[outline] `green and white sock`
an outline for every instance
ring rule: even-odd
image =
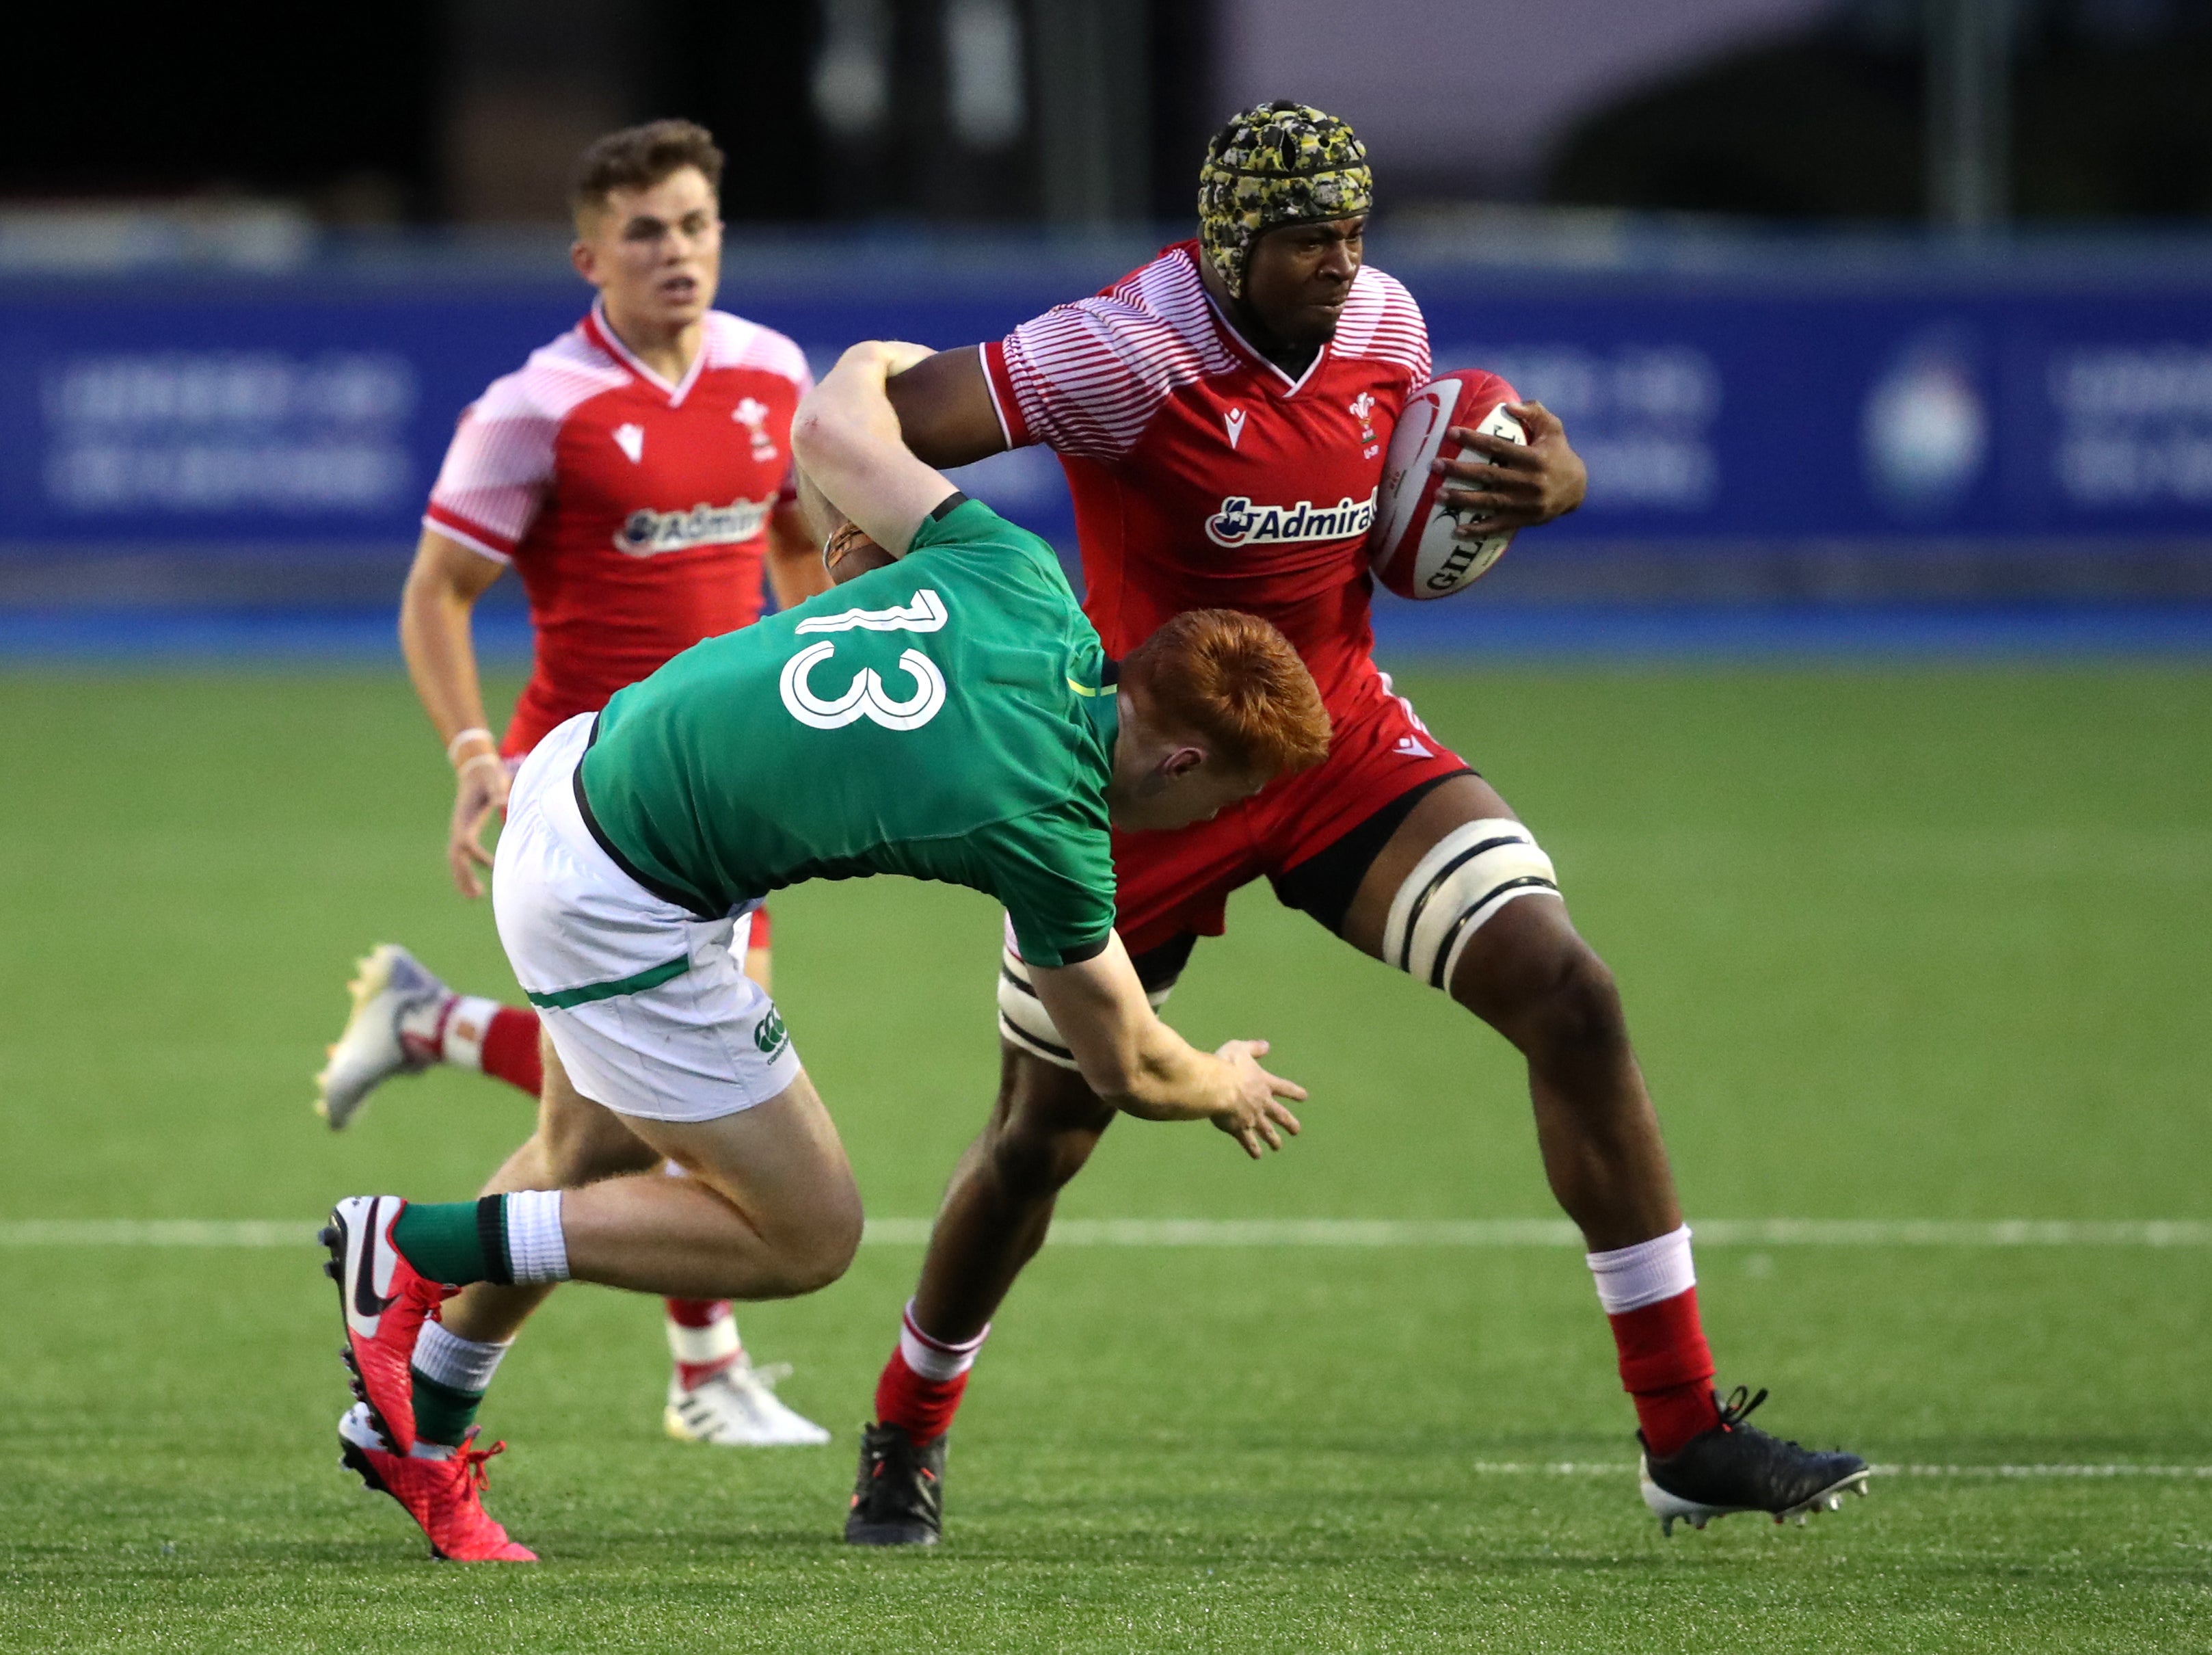
[[[568,1280],[568,1258],[561,1218],[562,1191],[550,1190],[488,1196],[472,1202],[409,1204],[392,1226],[392,1238],[410,1264],[425,1277],[455,1287],[485,1281],[502,1285],[556,1282]]]
[[[449,1459],[465,1440],[492,1378],[513,1342],[485,1342],[468,1341],[433,1323],[425,1325],[410,1361],[411,1391],[417,1436],[414,1457]]]

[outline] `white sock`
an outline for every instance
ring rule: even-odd
[[[497,1368],[513,1342],[480,1342],[460,1338],[436,1323],[425,1323],[410,1361],[413,1372],[441,1384],[478,1396],[486,1391]],[[438,1460],[451,1459],[459,1447],[420,1438],[410,1451],[410,1457]]]
[[[671,1317],[664,1321],[671,1354],[677,1363],[688,1367],[702,1367],[732,1360],[742,1354],[741,1340],[733,1315],[724,1314],[702,1328],[681,1325]]]
[[[561,1216],[562,1192],[559,1190],[513,1192],[502,1198],[508,1261],[513,1281],[518,1285],[565,1281],[569,1279],[569,1268]]]
[[[1691,1249],[1692,1232],[1686,1223],[1673,1232],[1623,1249],[1586,1254],[1586,1262],[1594,1276],[1601,1307],[1607,1315],[1617,1315],[1657,1304],[1692,1288],[1696,1281]]]
[[[501,1360],[512,1348],[512,1342],[484,1342],[469,1341],[453,1334],[437,1323],[425,1323],[410,1360],[411,1367],[434,1381],[461,1391],[479,1396],[486,1391]]]
[[[902,1315],[899,1352],[908,1369],[919,1377],[938,1383],[947,1382],[969,1372],[990,1330],[989,1324],[970,1340],[956,1345],[927,1335],[917,1324],[911,1299]]]
[[[500,1006],[495,1000],[474,996],[457,996],[445,1019],[439,1060],[447,1064],[481,1073],[483,1065],[482,1043]]]

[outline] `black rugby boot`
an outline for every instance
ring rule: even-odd
[[[864,1427],[857,1480],[844,1532],[848,1543],[884,1546],[937,1544],[941,1536],[942,1482],[948,1437],[943,1433],[924,1445],[916,1445],[904,1428],[889,1424],[871,1424]]]
[[[1701,1530],[1712,1518],[1744,1511],[1768,1512],[1778,1524],[1794,1514],[1802,1524],[1816,1509],[1837,1510],[1846,1490],[1865,1496],[1869,1469],[1864,1459],[1849,1452],[1811,1451],[1744,1424],[1745,1418],[1767,1397],[1765,1389],[1747,1397],[1747,1388],[1739,1386],[1720,1409],[1720,1422],[1663,1459],[1645,1452],[1638,1464],[1642,1496],[1668,1536],[1678,1518]]]

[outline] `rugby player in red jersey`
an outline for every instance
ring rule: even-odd
[[[1176,611],[1218,605],[1268,618],[1298,648],[1326,701],[1334,732],[1328,760],[1204,824],[1116,838],[1117,928],[1156,1002],[1164,999],[1200,936],[1221,934],[1228,893],[1258,878],[1352,946],[1442,989],[1513,1043],[1526,1058],[1543,1163],[1554,1196],[1582,1231],[1644,1447],[1642,1493],[1665,1524],[1746,1509],[1781,1515],[1828,1506],[1867,1475],[1856,1455],[1811,1452],[1742,1422],[1756,1399],[1720,1403],[1698,1312],[1689,1237],[1610,973],[1571,925],[1552,864],[1499,794],[1427,729],[1372,662],[1366,538],[1391,429],[1408,393],[1431,377],[1421,312],[1402,286],[1361,260],[1372,184],[1364,149],[1346,124],[1310,107],[1276,101],[1239,114],[1212,140],[1200,179],[1199,240],[1171,247],[1100,295],[1037,317],[1000,341],[935,355],[890,382],[908,446],[939,467],[1040,442],[1059,453],[1073,492],[1091,617],[1110,653],[1127,648]],[[957,1168],[866,1433],[847,1538],[870,1543],[930,1543],[940,1535],[945,1436],[994,1311],[1047,1232],[1057,1190],[1081,1168],[1114,1113],[1085,1087],[1009,934],[1000,982],[1002,1085],[991,1119]],[[1479,535],[1544,524],[1579,504],[1586,479],[1559,420],[1540,405],[1513,405],[1528,446],[1459,432],[1488,461],[1451,461],[1454,502],[1488,513]]]
[[[457,775],[446,855],[461,894],[481,895],[484,827],[504,806],[514,770],[544,735],[703,639],[750,624],[762,611],[763,570],[784,607],[828,584],[794,498],[789,434],[793,411],[811,382],[802,351],[782,334],[714,307],[722,240],[717,195],[723,157],[703,127],[663,120],[605,136],[581,157],[574,193],[575,269],[599,295],[581,322],[491,386],[462,416],[432,494],[401,606],[400,636],[415,685]],[[384,1079],[442,1062],[501,1078],[536,1098],[542,1085],[538,1019],[532,1010],[454,993],[403,948],[385,944],[362,961],[351,987],[356,1008],[318,1081],[318,1111],[341,1129]],[[666,1329],[674,1363],[663,1419],[672,1437],[738,1445],[822,1443],[829,1434],[775,1398],[775,1377],[748,1361],[726,1302],[669,1300]],[[501,739],[488,729],[470,625],[474,604],[511,564],[523,581],[535,635],[534,668]],[[473,1353],[434,1333],[423,1353],[430,1380],[459,1394],[480,1394],[503,1348]],[[767,985],[766,912],[754,916],[745,970]],[[455,1443],[468,1421],[459,1413],[441,1421]]]

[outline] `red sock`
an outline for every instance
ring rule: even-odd
[[[534,1011],[502,1006],[494,1013],[483,1036],[481,1044],[483,1072],[507,1081],[535,1099],[540,1094],[543,1080],[538,1019]]]
[[[1693,1286],[1679,1294],[1638,1309],[1609,1315],[1624,1386],[1632,1396],[1642,1435],[1650,1454],[1662,1457],[1673,1454],[1692,1438],[1719,1423],[1711,1383],[1716,1369],[1700,1324]]]
[[[947,1431],[967,1386],[969,1373],[964,1371],[950,1380],[936,1381],[923,1378],[908,1366],[902,1352],[895,1349],[881,1374],[875,1393],[875,1414],[879,1423],[897,1425],[904,1428],[917,1444],[927,1443]]]
[[[681,1386],[689,1390],[735,1365],[744,1354],[729,1300],[665,1299],[669,1340]]]
[[[945,1434],[959,1405],[975,1357],[990,1330],[988,1323],[974,1338],[954,1344],[924,1333],[915,1319],[911,1301],[902,1316],[900,1341],[879,1378],[875,1397],[878,1422],[902,1427],[918,1445]]]

